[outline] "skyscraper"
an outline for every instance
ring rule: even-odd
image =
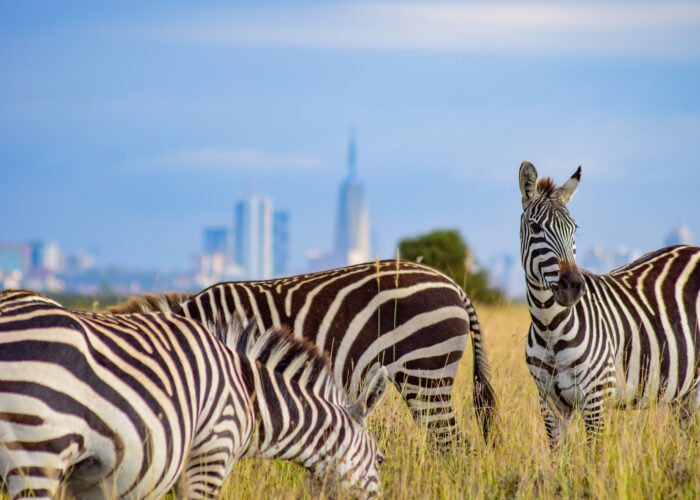
[[[273,229],[273,272],[275,277],[285,276],[287,272],[289,237],[289,214],[285,211],[275,210],[274,214]]]
[[[245,270],[245,277],[252,280],[272,278],[273,274],[273,204],[270,198],[258,196],[251,196],[236,202],[234,210],[235,258],[237,264]]]
[[[35,241],[30,242],[30,268],[33,270],[41,270],[49,272],[58,272],[62,270],[63,262],[63,256],[58,246],[55,242]]]
[[[348,148],[348,174],[340,187],[336,231],[335,254],[341,264],[357,264],[371,260],[369,216],[364,193],[364,188],[357,175],[355,136],[351,135]]]
[[[209,255],[214,254],[222,254],[228,256],[230,251],[229,239],[230,237],[228,228],[224,227],[209,227],[204,229],[203,234],[203,249],[204,253]]]

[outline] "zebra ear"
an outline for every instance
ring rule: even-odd
[[[520,166],[519,173],[520,188],[522,196],[522,201],[523,209],[535,198],[539,196],[536,186],[538,173],[534,165],[527,161],[523,161]]]
[[[388,384],[388,372],[385,367],[381,367],[373,374],[360,395],[357,400],[348,406],[348,411],[351,416],[360,422],[364,422],[364,420],[373,409],[384,393]]]
[[[580,165],[574,173],[566,182],[566,183],[556,190],[555,195],[563,204],[568,204],[571,199],[576,191],[578,187],[580,181],[582,169]]]

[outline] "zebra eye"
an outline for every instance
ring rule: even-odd
[[[382,466],[384,464],[385,460],[385,459],[384,455],[380,452],[379,451],[376,455],[376,461],[378,465],[378,466]]]
[[[538,233],[542,231],[543,230],[542,226],[538,223],[534,221],[531,221],[530,224],[530,228],[533,232]]]

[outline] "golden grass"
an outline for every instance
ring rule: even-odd
[[[550,452],[539,413],[536,390],[524,361],[524,348],[529,319],[525,306],[492,307],[482,306],[478,310],[493,370],[492,381],[499,399],[499,437],[493,446],[485,446],[481,440],[471,401],[471,350],[467,351],[458,376],[454,398],[462,430],[472,444],[472,451],[456,450],[445,455],[436,454],[426,443],[425,431],[414,425],[407,409],[395,390],[390,391],[370,419],[369,425],[386,457],[382,472],[382,491],[386,498],[635,498],[700,498],[700,432],[682,430],[669,407],[661,407],[644,410],[609,410],[607,430],[595,455],[587,445],[582,423],[577,418],[570,429],[568,438],[556,452]],[[288,498],[313,497],[304,470],[293,464],[275,461],[245,460],[235,466],[222,495],[226,498]]]

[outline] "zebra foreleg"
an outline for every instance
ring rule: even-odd
[[[601,437],[605,428],[605,423],[603,409],[603,405],[601,400],[597,400],[596,402],[585,405],[582,411],[582,415],[586,431],[588,445],[593,449],[597,449]]]
[[[557,410],[551,407],[547,398],[540,395],[540,408],[543,419],[548,440],[550,447],[553,450],[557,448],[565,436],[570,422],[570,415],[563,415]]]

